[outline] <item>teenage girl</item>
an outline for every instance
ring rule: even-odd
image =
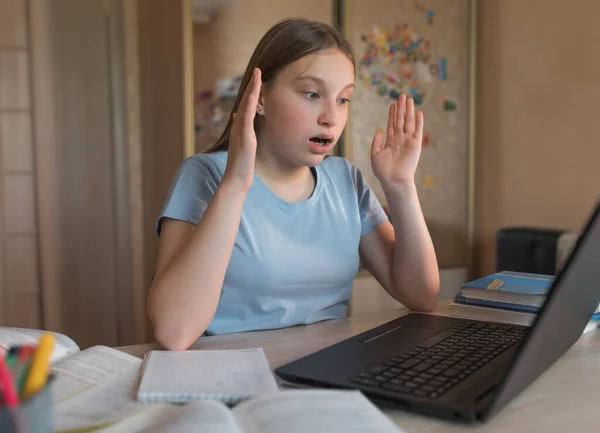
[[[387,216],[357,167],[340,157],[327,156],[337,142],[345,126],[355,81],[354,56],[349,43],[339,31],[329,25],[304,19],[289,19],[278,23],[263,36],[249,61],[231,114],[222,134],[207,152],[187,158],[177,172],[156,226],[160,241],[155,275],[148,299],[148,310],[157,341],[168,350],[184,350],[202,335],[209,335],[278,328],[345,317],[352,286],[360,260],[389,294],[411,310],[430,311],[435,307],[439,290],[439,273],[434,248],[421,210],[414,179],[420,155],[424,121],[421,111],[415,114],[414,101],[404,95],[390,106],[386,134],[376,133],[371,146],[371,167],[385,194],[391,218]]]

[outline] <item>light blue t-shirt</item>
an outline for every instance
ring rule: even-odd
[[[215,315],[207,330],[208,335],[222,334],[252,330],[281,328],[301,324],[308,324],[328,319],[345,317],[352,286],[359,264],[358,250],[360,237],[372,231],[388,219],[380,204],[358,169],[342,157],[328,157],[312,171],[316,174],[316,187],[311,197],[304,201],[292,204],[276,196],[256,175],[245,199],[240,224]],[[192,155],[183,162],[176,175],[157,223],[158,235],[162,216],[198,224],[224,173],[228,152]]]

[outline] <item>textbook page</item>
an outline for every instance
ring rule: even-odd
[[[69,355],[79,352],[80,348],[73,340],[65,335],[56,332],[33,329],[26,328],[10,327],[0,326],[0,355],[4,354],[12,345],[22,345],[37,344],[39,338],[42,333],[52,333],[55,337],[55,343],[53,352],[51,358],[51,364]]]
[[[357,433],[397,433],[401,431],[372,403],[359,391],[325,390],[286,390],[253,398],[238,405],[232,411],[244,433],[327,433],[334,432]]]
[[[198,400],[185,405],[145,405],[146,408],[120,421],[102,429],[101,433],[270,433],[329,433],[333,432],[356,433],[397,433],[401,432],[385,415],[358,391],[300,390],[291,390],[271,393],[260,397],[254,397],[240,404],[231,410],[223,403],[216,400]]]
[[[176,409],[165,414],[163,418],[156,420],[154,424],[143,428],[130,430],[130,432],[145,433],[244,433],[238,425],[230,410],[224,403],[214,400],[198,400],[183,406],[178,406]]]
[[[140,411],[147,409],[147,406],[137,403],[134,397],[136,389],[139,383],[139,367],[142,361],[137,358],[138,362],[130,365],[119,375],[110,377],[110,379],[53,406],[53,421],[55,431],[65,431],[95,427],[116,422]]]
[[[138,367],[142,364],[140,359],[115,349],[104,346],[93,346],[61,360],[52,366],[52,372],[56,377],[53,390],[53,399],[55,404],[63,401],[83,391],[91,388],[108,380],[113,377],[118,376],[130,366],[134,365]]]
[[[115,422],[92,430],[104,433],[133,433],[138,432],[162,422],[169,418],[186,406],[182,406],[169,404],[153,404],[151,405],[145,405],[132,413]]]

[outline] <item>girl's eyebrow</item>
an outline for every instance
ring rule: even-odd
[[[309,80],[313,81],[319,85],[325,85],[325,83],[321,78],[311,75],[303,75],[298,77],[294,80]],[[345,89],[350,88],[354,88],[355,84],[354,83],[350,83],[343,88]]]

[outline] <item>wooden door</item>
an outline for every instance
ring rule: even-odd
[[[189,14],[189,1],[135,0],[37,0],[29,2],[36,168],[43,326],[70,335],[82,348],[94,344],[119,345],[141,343],[150,339],[145,307],[145,299],[155,262],[157,244],[153,224],[172,177],[185,155],[192,133],[190,124],[189,61],[186,57],[186,25]]]

